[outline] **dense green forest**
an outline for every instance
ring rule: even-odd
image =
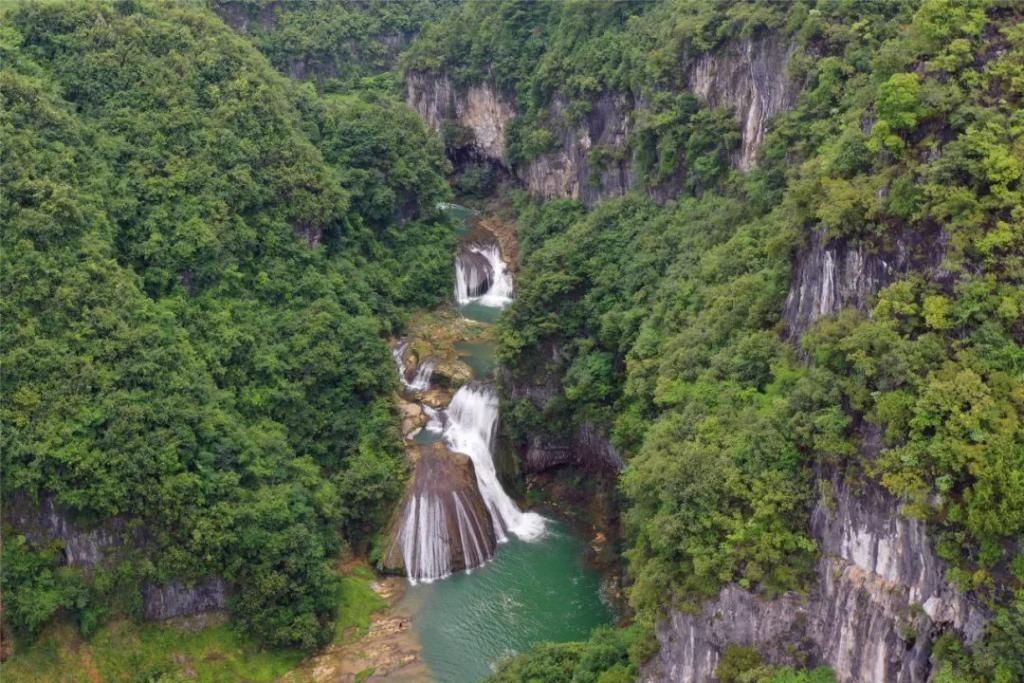
[[[629,90],[653,103],[638,118],[629,149],[651,187],[683,167],[700,178],[664,207],[641,195],[604,202],[588,214],[572,201],[519,201],[523,269],[517,301],[501,323],[503,364],[522,379],[555,372],[565,390],[542,411],[528,400],[508,405],[506,427],[514,440],[536,433],[567,434],[578,421],[613,424],[612,439],[629,460],[622,477],[632,601],[639,622],[657,617],[668,595],[694,606],[730,581],[768,595],[807,588],[817,549],[807,530],[814,468],[824,466],[865,473],[906,501],[905,511],[939,529],[937,546],[959,587],[981,594],[996,614],[987,639],[969,657],[951,640],[938,648],[944,680],[1018,680],[1024,676],[1024,560],[1018,545],[1024,531],[1024,196],[1024,108],[1024,37],[1019,10],[1010,3],[705,3],[681,1],[650,4],[558,3],[469,3],[459,18],[481,28],[447,33],[443,25],[431,26],[405,56],[410,69],[441,69],[469,82],[488,74],[526,111],[515,141],[544,141],[512,155],[514,163],[545,149],[545,108],[557,89],[586,110],[588,99],[602,91]],[[882,290],[868,316],[852,310],[818,324],[795,346],[787,341],[781,319],[794,255],[814,231],[879,250],[903,230],[922,240],[949,239],[940,277],[911,276]],[[728,163],[739,137],[732,119],[674,91],[688,58],[731,37],[761,35],[776,31],[801,47],[790,68],[805,88],[794,111],[776,121],[755,172],[739,175]],[[858,445],[866,424],[883,429],[886,449],[878,461],[863,459]],[[562,647],[562,656],[579,663],[560,680],[595,680],[583,673],[587,660]],[[527,671],[529,660],[508,670]],[[549,649],[536,657],[557,660]]]
[[[515,302],[497,324],[506,383],[554,375],[562,392],[543,408],[528,400],[502,402],[502,431],[513,445],[565,436],[582,423],[603,425],[627,464],[620,481],[631,625],[599,630],[585,643],[545,644],[503,662],[493,681],[630,682],[654,650],[653,626],[668,605],[692,610],[732,582],[766,597],[810,590],[819,551],[807,524],[822,469],[872,479],[904,502],[904,513],[926,521],[956,586],[977,596],[992,616],[984,638],[970,648],[946,634],[934,646],[938,682],[1024,681],[1024,13],[1014,0],[569,1],[281,3],[277,2],[11,2],[0,13],[2,279],[2,494],[5,502],[50,496],[85,520],[123,519],[146,540],[120,549],[119,563],[89,574],[60,566],[58,550],[4,533],[2,582],[5,620],[28,639],[58,614],[71,615],[86,635],[115,614],[139,615],[140,583],[224,577],[231,586],[233,619],[260,644],[312,648],[327,642],[338,601],[334,561],[345,546],[367,547],[402,490],[406,467],[390,397],[396,382],[385,340],[400,331],[409,311],[435,306],[450,293],[454,230],[435,208],[451,196],[443,144],[405,104],[400,71],[445,73],[457,87],[487,81],[517,106],[506,140],[511,171],[558,145],[556,132],[583,119],[602,93],[627,93],[638,106],[624,149],[592,152],[629,158],[639,173],[638,191],[587,209],[572,199],[541,201],[511,187],[521,253]],[[795,337],[782,320],[795,257],[817,236],[876,252],[891,248],[897,236],[943,247],[943,263],[882,288],[866,311],[845,310]],[[731,111],[706,107],[685,87],[686,66],[729,41],[771,35],[794,46],[788,75],[801,89],[793,109],[773,120],[755,170],[741,174],[732,164],[742,134]],[[826,683],[831,671],[769,666],[750,648],[729,648],[717,676],[738,683]],[[882,433],[880,457],[865,455],[864,433]],[[676,198],[657,202],[650,192],[680,179]]]
[[[386,90],[352,88],[326,95],[278,75],[265,57],[200,5],[146,2],[13,3],[0,19],[3,138],[3,498],[51,496],[82,519],[123,518],[145,531],[145,544],[123,548],[122,562],[89,575],[57,566],[57,550],[5,535],[3,565],[4,618],[19,631],[30,635],[59,611],[73,614],[87,634],[112,613],[138,614],[139,582],[223,576],[235,589],[230,607],[238,623],[265,644],[311,647],[326,641],[337,603],[333,561],[343,544],[366,544],[401,489],[405,467],[389,397],[396,379],[385,341],[411,307],[431,306],[449,292],[453,228],[436,214],[436,203],[448,197],[442,148],[417,117]]]

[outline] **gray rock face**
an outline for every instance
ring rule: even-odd
[[[520,459],[524,473],[534,473],[561,466],[572,465],[585,467],[608,468],[615,472],[621,471],[625,465],[620,455],[610,441],[605,430],[600,426],[588,421],[578,423],[568,438],[546,438],[540,435],[533,435]],[[503,389],[511,400],[528,400],[541,409],[563,393],[557,372],[540,372],[530,381],[514,380],[506,374],[503,383]],[[557,344],[548,343],[544,353],[554,364],[562,361],[562,353]]]
[[[470,133],[473,156],[496,164],[515,175],[532,194],[545,198],[574,198],[591,207],[602,199],[623,195],[639,185],[639,178],[628,146],[632,128],[633,112],[647,105],[632,93],[603,92],[592,101],[590,111],[578,122],[566,123],[569,101],[564,95],[555,96],[544,118],[555,123],[555,149],[513,169],[505,150],[505,135],[516,112],[514,105],[490,84],[486,82],[467,87],[456,87],[447,75],[422,72],[406,73],[407,101],[433,129],[441,131],[447,123],[453,123]],[[733,41],[696,59],[685,76],[689,88],[708,106],[732,108],[742,129],[742,144],[733,161],[739,170],[753,169],[771,117],[793,106],[798,89],[787,76],[787,67],[794,50],[787,41],[767,39]],[[650,190],[657,200],[667,200],[678,191],[677,186]]]
[[[722,650],[731,643],[758,648],[770,663],[798,664],[794,644],[807,664],[825,663],[833,667],[840,683],[924,683],[931,674],[930,658],[933,641],[944,630],[953,629],[970,643],[980,638],[988,617],[976,601],[962,594],[945,580],[945,564],[934,554],[923,524],[900,516],[898,501],[871,481],[848,482],[838,472],[828,472],[820,479],[821,499],[812,514],[812,533],[824,553],[817,566],[817,584],[808,596],[790,594],[768,602],[733,585],[726,588],[698,614],[684,614],[672,609],[656,629],[662,650],[644,669],[641,681],[712,681]]]
[[[687,79],[688,88],[710,107],[725,107],[733,110],[740,124],[742,137],[741,148],[734,159],[735,167],[744,171],[752,169],[756,164],[756,156],[763,142],[769,120],[774,116],[793,107],[798,89],[786,73],[796,46],[773,36],[756,40],[747,39],[732,41],[713,51],[701,55],[690,70]]]
[[[177,617],[193,615],[225,608],[227,601],[227,588],[222,579],[212,578],[189,587],[177,581],[164,585],[146,583],[143,588],[144,617],[149,621],[159,621]]]
[[[547,440],[541,437],[534,437],[530,442],[522,460],[524,473],[539,472],[561,466],[568,465],[608,468],[616,472],[621,471],[625,465],[621,457],[604,432],[597,426],[589,422],[585,422],[578,425],[567,442]]]
[[[58,505],[53,496],[42,496],[37,505],[26,496],[17,496],[11,503],[7,517],[8,522],[16,532],[23,534],[30,543],[40,546],[59,541],[62,545],[62,559],[64,564],[75,567],[90,568],[100,565],[113,558],[118,548],[125,544],[126,522],[123,518],[112,518],[99,525],[87,525],[74,521],[74,515],[68,510]]]
[[[806,638],[803,626],[809,618],[811,606],[804,596],[790,595],[771,601],[763,600],[733,584],[723,589],[717,599],[704,604],[700,612],[693,614],[672,610],[656,629],[661,650],[641,673],[640,681],[687,683],[713,680],[723,648],[730,644],[756,646],[767,660],[782,663],[792,663],[791,646],[798,646]]]
[[[471,132],[473,149],[477,157],[496,162],[508,169],[508,163],[505,150],[505,137],[508,126],[516,113],[513,105],[506,100],[489,84],[485,83],[464,88],[455,88],[448,76],[421,72],[406,73],[407,101],[434,130],[440,131],[446,123],[452,122]]]
[[[88,525],[78,521],[73,512],[57,504],[53,496],[43,496],[37,505],[28,496],[14,496],[8,507],[6,522],[35,546],[46,546],[56,541],[61,544],[62,564],[89,572],[98,567],[114,565],[123,557],[122,553],[130,548],[145,548],[147,539],[143,531],[130,528],[128,520],[121,517],[110,518],[98,525]],[[227,589],[222,579],[214,578],[187,588],[177,581],[162,587],[148,583],[143,586],[144,613],[147,620],[159,620],[179,616],[188,616],[225,607]]]
[[[847,240],[829,240],[822,231],[815,231],[809,245],[798,254],[783,316],[787,331],[792,338],[799,339],[816,320],[850,306],[867,311],[873,297],[879,290],[895,281],[898,277],[911,271],[933,271],[941,265],[945,255],[945,237],[941,235],[928,238],[906,232],[897,234],[889,240],[890,244],[881,248],[871,249],[863,244],[855,244]]]
[[[558,198],[577,198],[589,207],[603,199],[623,195],[638,184],[638,178],[631,159],[623,156],[631,129],[631,113],[637,107],[630,95],[604,93],[594,102],[590,112],[579,126],[561,130],[557,149],[532,160],[517,172],[531,193],[547,199]],[[551,106],[551,119],[562,120],[569,103],[565,97],[557,96]],[[597,164],[591,154],[598,146],[610,152],[611,159]]]

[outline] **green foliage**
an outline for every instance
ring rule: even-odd
[[[255,683],[268,683],[277,680],[300,662],[304,654],[296,650],[267,650],[258,646],[227,625],[216,625],[195,631],[164,625],[137,625],[124,620],[117,620],[103,627],[86,642],[73,629],[61,624],[49,628],[32,644],[18,642],[15,655],[4,662],[0,671],[4,679],[28,683],[70,683],[98,678],[113,683],[137,683],[141,681],[175,682],[193,680],[203,683],[220,683],[243,680]]]
[[[355,86],[370,88],[373,76],[383,76],[388,91],[399,91],[400,85],[389,72],[406,41],[428,21],[439,16],[453,4],[451,0],[394,0],[359,3],[331,0],[312,3],[298,0],[212,0],[211,6],[230,25],[243,28],[258,48],[278,70],[297,79],[315,79],[323,91],[344,92]]]
[[[265,644],[311,647],[329,641],[339,585],[330,563],[344,543],[363,543],[386,515],[405,477],[397,426],[389,404],[395,372],[383,338],[401,323],[406,307],[435,305],[449,290],[453,228],[437,214],[436,203],[448,197],[442,148],[412,112],[378,89],[325,96],[279,77],[260,53],[201,6],[119,3],[14,3],[4,8],[2,49],[3,217],[3,494],[50,495],[83,518],[99,521],[117,514],[146,527],[148,543],[136,574],[83,576],[56,567],[49,551],[8,540],[2,580],[11,620],[31,632],[62,608],[74,613],[87,633],[112,612],[132,614],[133,606],[106,599],[118,592],[138,595],[138,581],[222,576],[234,586],[232,609],[239,623]]]
[[[806,534],[813,465],[866,470],[934,528],[953,580],[985,597],[999,612],[999,623],[982,643],[943,670],[973,680],[1014,680],[1022,640],[1016,617],[1021,578],[1008,571],[1017,540],[1024,534],[1024,388],[1024,260],[1024,129],[1019,118],[1024,79],[1024,36],[1015,13],[999,3],[926,1],[918,3],[653,3],[572,31],[569,15],[606,16],[588,2],[549,15],[537,35],[559,28],[572,38],[556,50],[553,36],[539,63],[562,70],[498,71],[526,114],[518,140],[542,123],[532,117],[556,92],[582,100],[604,91],[642,93],[646,104],[635,116],[632,149],[649,185],[678,182],[698,196],[658,206],[636,197],[604,202],[586,216],[570,204],[519,205],[523,257],[516,303],[501,322],[501,355],[513,384],[547,376],[558,391],[552,401],[511,403],[503,426],[514,441],[539,433],[564,440],[580,422],[612,426],[611,439],[629,461],[622,478],[633,603],[643,615],[658,612],[669,593],[685,607],[733,582],[767,593],[802,587],[817,551]],[[756,27],[769,27],[799,43],[790,70],[807,85],[794,111],[776,119],[755,171],[741,178],[726,172],[735,132],[726,113],[702,108],[672,80],[688,56]],[[892,249],[897,238],[913,253],[941,239],[946,258],[940,267],[900,279],[880,292],[868,315],[849,311],[822,320],[806,334],[796,355],[780,338],[782,312],[795,250],[813,230],[866,253]],[[747,680],[827,680],[832,674],[753,667]],[[881,456],[864,458],[859,434],[871,423],[885,433]],[[437,46],[450,68],[472,61],[452,46]],[[591,34],[605,37],[602,60],[588,39]]]
[[[639,646],[646,639],[654,637],[652,633],[638,624],[624,629],[601,628],[595,631],[589,640],[581,643],[540,644],[528,653],[511,657],[500,663],[495,674],[487,679],[488,683],[625,683],[635,680],[639,665],[643,663],[642,650]]]
[[[724,650],[715,674],[720,683],[835,683],[836,679],[834,672],[828,667],[819,667],[812,670],[798,670],[791,667],[779,667],[762,664],[761,654],[752,648],[729,644]]]

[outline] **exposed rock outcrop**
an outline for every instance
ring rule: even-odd
[[[631,115],[637,105],[631,95],[604,93],[595,100],[590,111],[578,126],[566,126],[559,133],[559,139],[555,150],[533,159],[516,172],[531,193],[547,199],[558,198],[578,199],[588,206],[592,206],[600,200],[625,194],[638,183],[638,177],[627,149],[628,140],[631,129]],[[549,118],[556,121],[565,120],[569,101],[562,96],[557,96],[551,104]],[[598,149],[602,150],[603,156],[592,154]]]
[[[410,72],[406,74],[407,101],[434,130],[441,132],[446,124],[452,123],[470,132],[469,146],[477,158],[497,162],[508,167],[505,144],[508,126],[516,114],[514,107],[490,84],[484,83],[463,88],[456,88],[447,75],[421,72]]]
[[[814,231],[810,244],[797,255],[783,317],[788,334],[798,340],[816,320],[850,306],[867,311],[876,292],[910,271],[926,272],[938,270],[945,256],[946,237],[940,234],[926,236],[903,231],[889,237],[886,246],[875,248],[846,239],[830,240],[823,231]]]
[[[579,421],[568,435],[535,434],[531,437],[520,457],[523,473],[533,473],[568,465],[609,470],[619,472],[626,465],[617,450],[611,443],[605,430],[590,421]],[[531,378],[515,377],[506,372],[503,378],[502,385],[505,395],[512,400],[528,400],[541,410],[563,393],[559,379],[560,373],[551,369],[538,370]],[[562,363],[562,352],[557,344],[549,343],[546,348],[538,352],[537,363],[545,359],[555,364]]]
[[[689,89],[705,103],[712,107],[725,107],[733,110],[740,124],[742,143],[734,161],[737,168],[744,171],[755,167],[757,154],[763,142],[768,122],[774,116],[793,107],[798,89],[788,76],[788,66],[796,45],[775,36],[758,38],[732,41],[699,57],[689,71],[687,81]]]
[[[227,587],[223,580],[215,577],[189,586],[176,581],[163,585],[148,583],[143,586],[144,617],[150,621],[159,621],[182,616],[188,616],[225,608],[227,604]]]
[[[147,550],[147,536],[142,528],[134,527],[125,517],[111,517],[98,524],[83,523],[74,512],[58,504],[52,495],[42,496],[37,504],[27,496],[19,495],[13,498],[5,512],[5,521],[16,532],[24,535],[31,545],[42,547],[57,543],[60,547],[62,564],[80,569],[88,573],[98,568],[115,564],[130,549]],[[144,617],[149,620],[160,620],[182,616],[190,616],[224,608],[227,603],[227,586],[221,578],[214,577],[191,586],[175,581],[162,586],[150,583],[143,584],[142,592]]]
[[[411,452],[416,459],[414,474],[388,531],[389,545],[379,565],[380,570],[391,573],[409,574],[407,562],[415,566],[420,564],[424,553],[431,553],[430,562],[440,568],[439,576],[477,566],[492,558],[497,544],[491,516],[479,491],[473,464],[468,456],[450,451],[443,443],[414,447]],[[415,541],[424,538],[433,539],[429,545]],[[430,528],[430,534],[416,533],[424,527]]]
[[[63,564],[74,567],[93,568],[114,559],[118,550],[125,546],[126,540],[141,544],[141,535],[128,532],[127,520],[120,517],[107,518],[100,524],[88,524],[76,520],[74,513],[58,504],[53,496],[43,495],[36,504],[27,496],[18,495],[9,504],[6,520],[17,533],[23,534],[30,543],[36,546],[45,546],[57,541],[61,547],[61,557]]]
[[[531,439],[522,460],[524,473],[534,473],[561,466],[570,465],[605,468],[618,472],[622,470],[625,464],[618,452],[601,429],[589,422],[583,422],[576,426],[569,441],[551,440],[536,436]]]
[[[574,198],[591,207],[602,199],[623,195],[639,185],[640,180],[629,146],[634,112],[647,106],[634,92],[604,92],[595,97],[580,121],[569,113],[570,100],[560,93],[554,96],[543,117],[555,134],[553,149],[515,168],[508,156],[504,138],[517,112],[511,100],[486,81],[468,86],[456,86],[447,75],[416,71],[406,73],[407,101],[435,131],[442,131],[449,127],[464,131],[466,138],[455,146],[473,159],[489,161],[514,174],[532,194],[546,198]],[[786,73],[795,48],[788,40],[769,37],[731,41],[690,61],[685,78],[688,87],[708,106],[733,109],[741,128],[742,143],[733,160],[739,170],[753,169],[771,117],[793,107],[798,89]],[[662,201],[679,190],[674,186],[651,189],[651,194]]]
[[[924,683],[931,674],[931,651],[934,640],[943,631],[952,629],[970,643],[982,636],[986,613],[972,597],[963,595],[945,580],[945,563],[934,554],[924,524],[900,515],[899,502],[875,483],[865,480],[849,481],[837,472],[828,472],[819,482],[821,497],[812,514],[812,533],[824,553],[817,566],[817,584],[808,596],[789,594],[774,600],[764,600],[735,586],[728,586],[696,615],[672,610],[657,629],[661,650],[643,671],[642,681],[712,681],[722,650],[731,643],[757,648],[768,662],[780,664],[827,664],[834,668],[840,683]]]

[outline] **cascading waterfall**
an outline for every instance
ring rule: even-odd
[[[473,258],[456,258],[456,276],[455,299],[460,306],[475,302],[488,307],[500,308],[509,305],[513,291],[513,282],[511,274],[501,255],[499,246],[494,243],[489,244],[471,244],[466,247],[467,253],[481,256],[484,262],[478,265]],[[478,293],[482,284],[488,284],[487,289],[482,294]]]
[[[392,354],[397,366],[400,380],[404,388],[412,392],[424,391],[429,389],[435,363],[430,360],[423,361],[417,367],[412,382],[407,379],[408,371],[406,367],[404,358],[410,342],[406,340],[401,342],[393,349]]]
[[[442,502],[438,496],[423,493],[411,499],[406,507],[406,516],[402,523],[399,538],[408,578],[414,583],[418,581],[430,581],[451,575],[451,543]]]
[[[413,391],[423,391],[429,389],[431,379],[435,365],[433,361],[428,360],[421,363],[417,368],[413,381],[407,384],[408,388]]]
[[[427,418],[427,422],[422,429],[426,431],[439,434],[443,433],[445,424],[445,413],[441,410],[437,410],[425,404],[422,407]]]
[[[419,402],[427,419],[423,430],[442,434],[447,447],[439,451],[421,447],[412,484],[401,511],[399,528],[385,561],[389,567],[402,566],[411,582],[428,582],[448,576],[455,570],[478,567],[492,558],[496,543],[508,540],[508,533],[528,541],[544,535],[545,519],[536,513],[522,511],[501,486],[494,463],[493,446],[498,418],[498,398],[493,388],[481,382],[460,387],[445,410],[436,409]],[[513,281],[496,241],[466,243],[456,258],[456,302],[462,306],[473,303],[490,308],[503,308],[512,302]],[[393,351],[403,387],[413,393],[429,389],[434,367],[433,360],[420,361],[414,372],[405,366],[409,340],[402,340]]]
[[[460,542],[463,550],[467,571],[481,565],[488,560],[489,556],[481,542],[485,535],[485,530],[480,527],[480,521],[478,517],[467,512],[468,503],[464,500],[464,492],[454,490],[451,494],[455,509]]]
[[[449,423],[445,433],[445,439],[453,451],[468,455],[473,462],[479,490],[491,514],[495,533],[499,541],[507,540],[506,531],[526,540],[537,538],[544,532],[545,519],[536,513],[522,511],[503,489],[498,479],[493,457],[492,447],[498,416],[498,397],[490,386],[479,384],[469,384],[460,388],[453,398],[447,412]]]

